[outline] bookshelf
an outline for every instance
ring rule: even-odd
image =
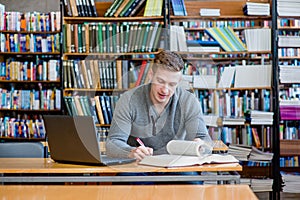
[[[273,89],[273,55],[272,42],[273,18],[272,14],[260,16],[246,16],[243,12],[243,7],[247,1],[210,1],[209,3],[205,1],[196,1],[184,0],[187,15],[183,16],[174,15],[172,11],[172,1],[170,1],[170,16],[169,20],[170,32],[170,49],[177,52],[183,56],[187,62],[185,79],[188,87],[192,89],[201,102],[202,108],[206,121],[209,126],[210,132],[213,139],[222,139],[224,143],[231,145],[239,144],[252,146],[256,146],[263,152],[272,152],[276,160],[275,152],[278,147],[273,138],[277,136],[277,132],[273,130],[274,107],[276,107],[272,99],[277,94]],[[246,178],[277,179],[273,171],[274,167],[270,160],[267,162],[261,161],[249,162],[242,162],[243,168],[242,177]],[[264,119],[259,118],[258,122],[254,123],[253,116],[247,115],[247,110],[253,110],[262,111],[269,116],[269,120]],[[199,12],[201,8],[216,9],[220,9],[220,16],[200,16]],[[244,48],[224,48],[221,42],[227,43],[229,45],[237,42],[243,42]],[[226,34],[226,30],[222,30],[225,27],[230,27],[236,38],[230,42],[226,41],[231,36]],[[211,29],[218,34],[225,35],[225,39],[220,40],[211,33]],[[266,191],[270,191],[270,198],[276,198],[276,190],[272,193],[272,185]],[[264,38],[260,43],[264,43],[264,45],[249,45],[257,42],[257,38]],[[272,1],[265,0],[259,2],[268,4],[272,7]],[[261,76],[265,80],[261,82],[256,78]],[[254,37],[250,37],[245,34],[258,34]],[[258,136],[253,135],[254,129]],[[186,45],[180,45],[183,40]],[[180,32],[183,26],[184,33]],[[267,71],[259,73],[260,70]],[[250,81],[254,79],[256,83]],[[257,143],[257,137],[260,145]],[[274,184],[278,184],[275,180]]]
[[[299,55],[299,46],[297,42],[300,41],[298,34],[299,30],[299,24],[300,16],[286,16],[282,14],[278,16],[277,22],[278,28],[278,57],[279,79],[279,100],[280,122],[279,126],[280,152],[280,169],[283,181],[285,185],[282,188],[283,193],[287,192],[294,193],[298,192],[293,190],[293,183],[285,182],[288,176],[292,176],[296,180],[295,184],[299,184],[299,177],[296,173],[300,173],[299,162],[299,147],[300,143],[299,132],[299,97],[298,93],[300,80],[291,75],[297,73],[299,62],[298,63]],[[278,5],[278,9],[281,9]]]
[[[97,17],[68,16],[64,12],[63,19],[63,32],[65,37],[63,39],[63,68],[62,72],[63,86],[63,96],[65,108],[65,113],[73,115],[90,115],[94,116],[95,122],[100,138],[104,139],[108,132],[115,104],[121,94],[125,91],[146,81],[146,72],[149,68],[152,60],[155,55],[163,45],[164,30],[166,26],[166,14],[165,9],[161,10],[159,15],[148,16],[144,16],[146,1],[134,16],[121,17],[108,16],[108,11],[115,2],[95,2]],[[162,8],[164,8],[165,1],[161,1]],[[140,72],[143,68],[144,73]]]
[[[1,106],[0,110],[1,122],[1,130],[0,137],[1,141],[41,141],[45,140],[45,131],[42,116],[44,114],[56,114],[61,113],[61,86],[60,69],[61,46],[60,42],[61,34],[61,15],[60,11],[56,11],[45,13],[35,11],[31,12],[6,11],[5,6],[1,7],[1,12],[0,16],[1,24],[0,30],[1,46],[0,50],[1,72],[0,78],[1,98]]]

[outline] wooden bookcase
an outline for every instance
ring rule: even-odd
[[[45,130],[42,117],[43,114],[61,114],[61,80],[60,76],[61,48],[60,39],[61,35],[61,31],[60,23],[61,15],[59,11],[50,13],[30,12],[23,13],[17,12],[6,11],[7,17],[7,21],[0,31],[1,39],[1,48],[0,52],[1,66],[1,77],[0,81],[1,93],[1,106],[0,110],[1,124],[1,128],[0,141],[29,141],[45,140]],[[19,23],[8,21],[15,17],[19,16]],[[39,23],[30,23],[29,18],[36,20],[41,19]],[[29,16],[27,20],[25,16]]]

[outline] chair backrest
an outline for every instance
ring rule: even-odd
[[[18,158],[16,157],[23,158],[42,158],[45,156],[44,149],[44,145],[40,142],[3,142],[1,143],[0,144],[0,158]]]

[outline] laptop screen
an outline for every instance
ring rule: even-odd
[[[95,126],[92,116],[77,116],[55,115],[43,115],[46,131],[46,135],[48,136],[48,140],[51,158],[57,162],[74,163],[82,163],[97,164],[101,164],[99,143],[97,138]]]

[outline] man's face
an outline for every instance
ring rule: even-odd
[[[173,95],[175,91],[176,88],[181,80],[182,75],[181,71],[177,72],[173,72],[160,68],[158,68],[156,72],[152,74],[152,83],[150,93],[150,97],[152,101],[153,104],[156,105],[160,104],[161,106],[165,106],[169,101],[169,100]]]

